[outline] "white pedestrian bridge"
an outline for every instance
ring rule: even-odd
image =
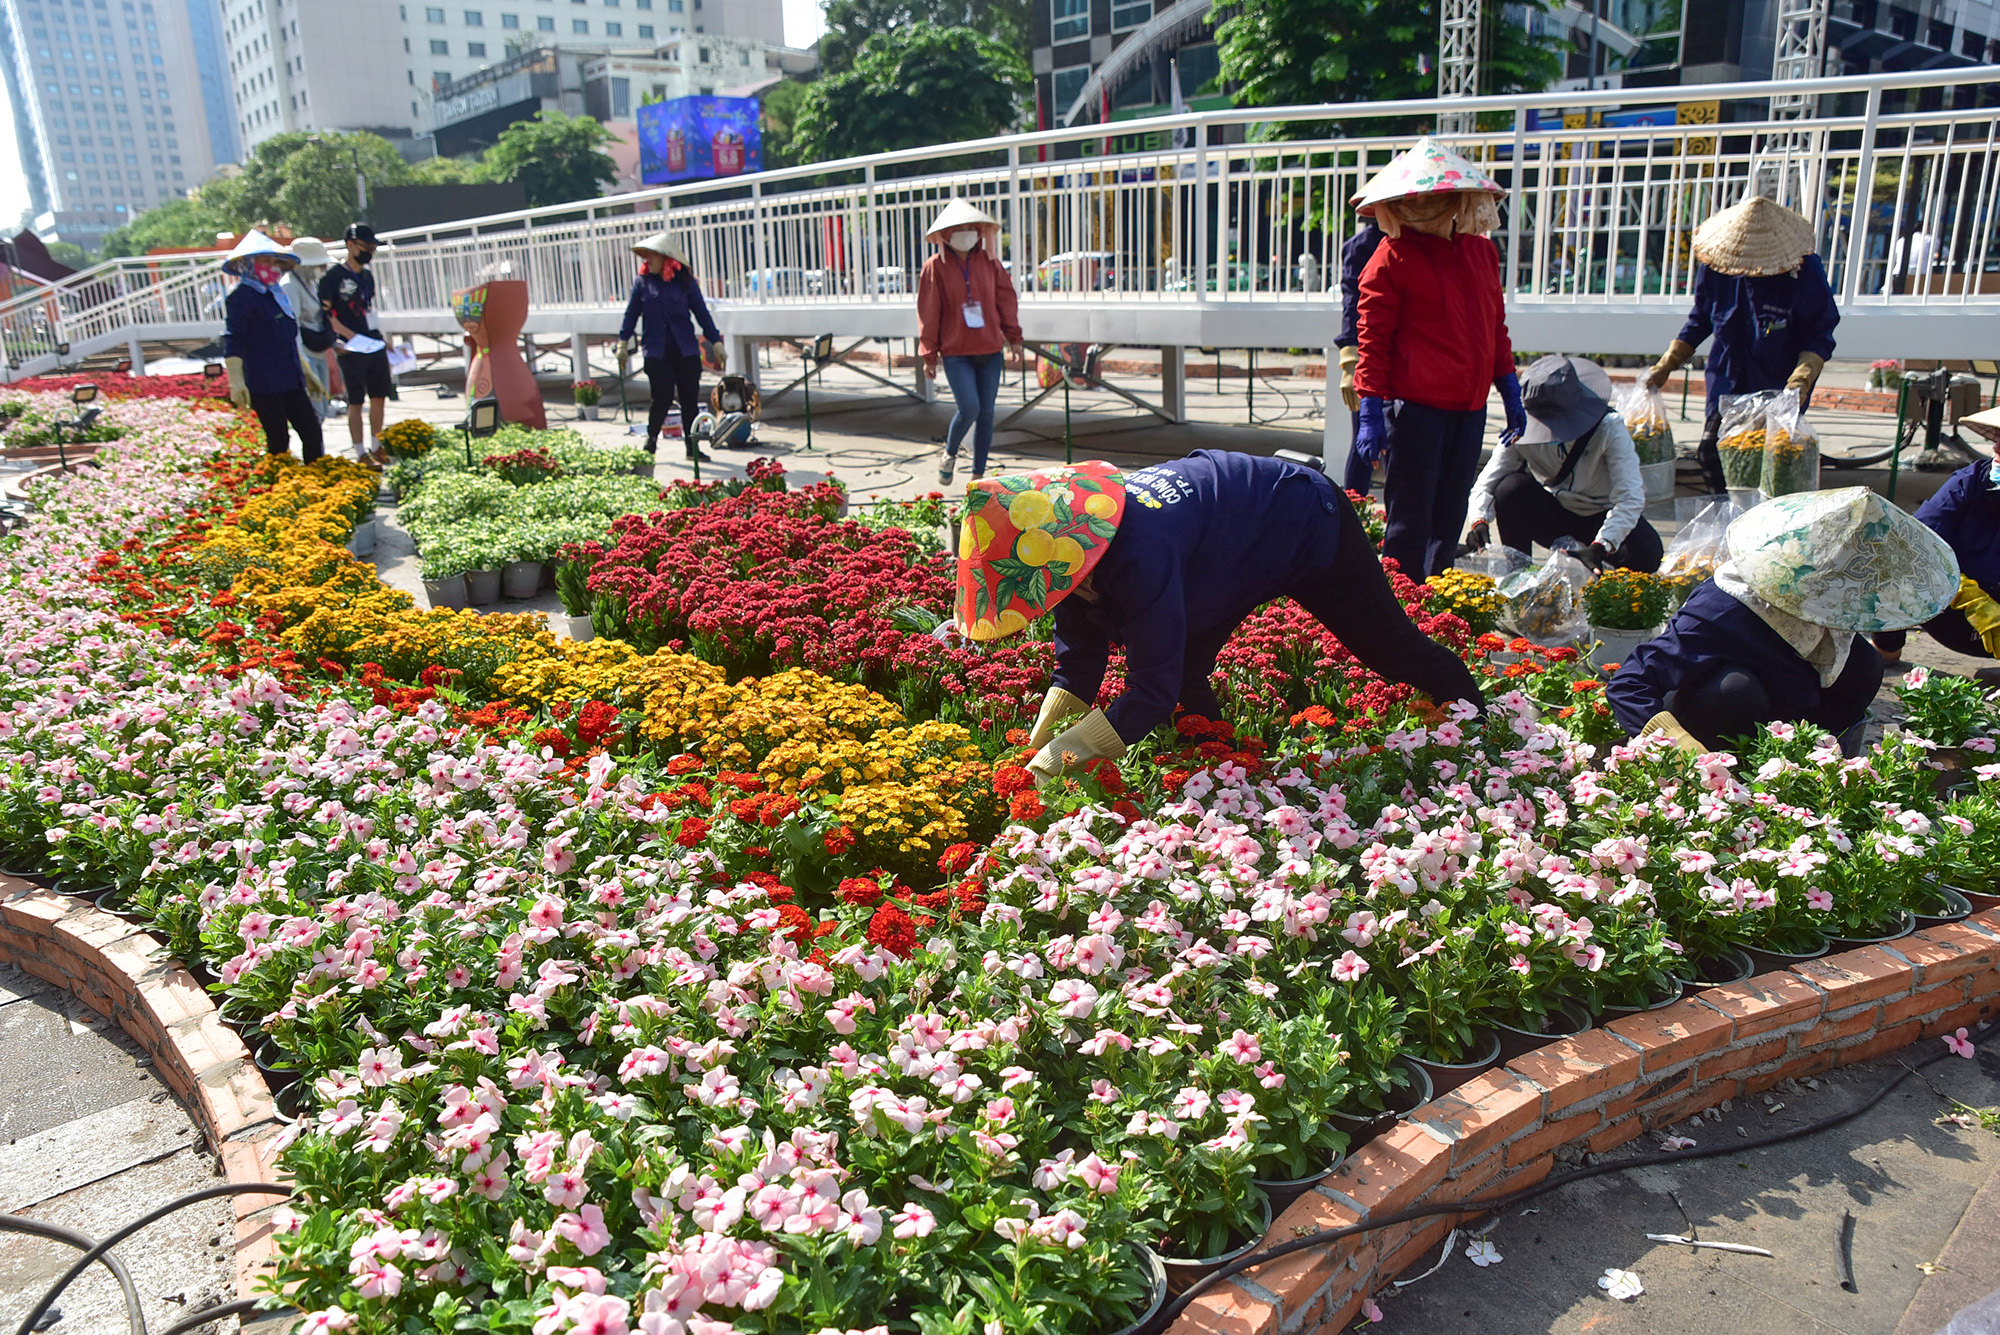
[[[453,293],[499,277],[528,282],[531,336],[571,336],[575,350],[615,334],[634,270],[630,243],[663,227],[680,235],[738,366],[755,368],[759,340],[910,338],[925,225],[948,198],[970,197],[1003,222],[1002,248],[1021,291],[1021,323],[1030,342],[1160,347],[1167,413],[1175,416],[1184,348],[1325,348],[1339,325],[1338,256],[1356,221],[1346,202],[1372,173],[1432,126],[1442,103],[1426,101],[1206,112],[903,151],[386,233],[376,264],[386,330],[454,338]],[[1450,139],[1505,186],[1500,245],[1513,341],[1522,350],[1646,354],[1662,350],[1684,317],[1694,269],[1690,236],[1702,219],[1754,192],[1768,194],[1812,218],[1842,312],[1841,357],[1995,357],[2000,345],[2000,66],[1960,70],[1770,83],[1493,97],[1451,102],[1483,128]],[[142,365],[147,343],[216,336],[227,280],[211,255],[118,259],[0,305],[0,329],[12,378],[123,347]],[[1807,119],[1769,119],[1764,100],[1779,92],[1810,95]],[[1906,253],[1919,272],[1890,272]]]

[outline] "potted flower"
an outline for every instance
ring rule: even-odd
[[[1673,600],[1674,586],[1657,576],[1636,570],[1612,568],[1594,577],[1584,588],[1584,602],[1592,636],[1596,643],[1591,653],[1591,662],[1601,667],[1619,664],[1641,644],[1660,634]]]
[[[448,532],[462,545],[467,601],[475,607],[498,602],[501,592],[502,567],[515,557],[513,534],[499,522],[491,520],[472,520],[456,526]]]
[[[1892,379],[1899,371],[1899,363],[1894,359],[1884,359],[1871,362],[1866,385],[1872,390],[1886,390],[1892,387]]]
[[[378,437],[378,442],[391,458],[400,461],[414,459],[429,453],[436,444],[436,431],[432,424],[422,419],[406,419],[386,427]]]
[[[591,421],[597,420],[597,407],[601,398],[601,388],[594,380],[584,379],[573,382],[573,399],[579,411],[580,420]]]
[[[590,568],[588,562],[580,558],[560,560],[555,569],[556,589],[566,617],[568,636],[580,642],[592,639],[594,634],[591,612],[594,597],[588,586]]]
[[[485,467],[498,473],[503,480],[514,486],[525,486],[552,480],[561,475],[563,470],[559,461],[546,451],[530,448],[503,454],[488,454],[482,461]]]
[[[437,609],[461,609],[469,605],[465,575],[467,567],[464,550],[448,537],[442,536],[428,544],[420,555],[419,571],[430,607]]]
[[[1498,625],[1503,603],[1492,576],[1454,568],[1430,577],[1427,583],[1432,593],[1424,608],[1428,612],[1453,614],[1465,621],[1474,636],[1494,631]]]

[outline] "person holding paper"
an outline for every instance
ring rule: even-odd
[[[379,243],[370,226],[356,221],[345,231],[346,260],[330,269],[320,280],[319,299],[333,333],[347,400],[350,437],[357,460],[379,462],[386,457],[374,441],[378,440],[385,424],[387,400],[396,396],[384,341],[380,338],[375,317],[376,283],[368,267]],[[364,436],[363,415],[364,396],[367,404],[368,434]]]
[[[925,235],[938,249],[924,264],[918,283],[919,352],[926,377],[935,378],[941,363],[957,407],[940,456],[939,485],[950,485],[960,445],[969,429],[974,435],[972,475],[975,480],[985,477],[993,433],[999,388],[1005,366],[1002,349],[1011,348],[1018,357],[1023,342],[1012,278],[996,256],[999,222],[964,199],[954,199],[936,217]]]

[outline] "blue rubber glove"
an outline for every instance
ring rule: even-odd
[[[1366,462],[1372,465],[1380,460],[1388,445],[1388,434],[1384,401],[1378,397],[1363,396],[1360,401],[1359,424],[1354,443],[1354,452]]]
[[[1527,420],[1522,400],[1519,373],[1510,373],[1495,383],[1503,401],[1506,425],[1500,437],[1500,444],[1507,445],[1514,443],[1525,431]]]

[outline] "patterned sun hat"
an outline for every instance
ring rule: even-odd
[[[1909,514],[1862,486],[1785,495],[1759,505],[1731,523],[1726,536],[1734,567],[1756,595],[1779,610],[1813,625],[1868,634],[1920,625],[1939,614],[1959,591],[1960,573],[1956,556],[1944,540]]]
[[[993,641],[1018,632],[1070,594],[1101,559],[1122,519],[1127,501],[1123,475],[1108,462],[1088,461],[1076,465],[985,479],[969,484],[959,544],[958,587],[955,614],[960,631],[975,641]]]
[[[1497,195],[1505,192],[1501,186],[1468,160],[1433,137],[1425,136],[1379,171],[1351,201],[1362,216],[1373,217],[1375,204],[1422,194],[1467,191],[1482,191]]]

